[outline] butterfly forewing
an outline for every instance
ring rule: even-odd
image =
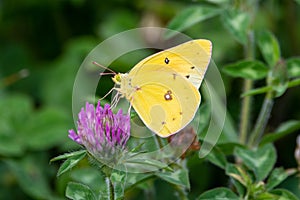
[[[133,75],[137,73],[142,69],[145,64],[158,64],[164,67],[169,67],[176,71],[178,75],[185,77],[189,81],[197,88],[199,88],[201,84],[210,60],[211,54],[212,45],[210,41],[202,39],[194,40],[185,43],[166,50],[155,54],[146,58],[137,64],[130,72]]]
[[[175,76],[178,72],[168,67],[161,65],[145,64],[133,77],[129,76],[132,86],[136,88],[136,89],[129,97],[130,102],[144,123],[154,132],[162,137],[166,137],[177,132],[187,125],[191,121],[195,114],[200,103],[200,95],[197,89],[188,81],[183,77],[179,75]]]

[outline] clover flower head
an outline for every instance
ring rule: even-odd
[[[99,101],[96,107],[92,104],[86,103],[85,110],[83,107],[78,115],[77,128],[77,134],[73,129],[69,131],[69,138],[81,145],[83,145],[92,156],[101,161],[110,162],[116,158],[125,148],[128,140],[130,136],[130,115],[124,115],[121,109],[115,114],[113,113],[109,104],[107,104],[102,108]]]

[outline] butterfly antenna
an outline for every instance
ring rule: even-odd
[[[106,67],[100,64],[95,61],[91,62],[95,65],[100,67],[106,70],[110,71],[110,73],[100,73],[100,75],[108,75],[109,74],[116,75],[116,72],[115,72],[109,68]]]
[[[100,73],[100,76],[105,75],[115,75],[115,73]]]

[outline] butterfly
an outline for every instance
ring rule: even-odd
[[[201,101],[201,96],[198,90],[201,84],[211,58],[212,44],[209,40],[201,39],[189,41],[179,45],[154,54],[144,59],[134,66],[129,73],[119,73],[114,75],[113,80],[116,84],[116,89],[120,97],[125,97],[130,103],[145,125],[156,134],[161,137],[167,137],[180,131],[193,119]]]

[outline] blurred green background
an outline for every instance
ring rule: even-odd
[[[109,37],[122,31],[143,26],[157,26],[166,27],[170,20],[182,10],[188,6],[203,4],[208,5],[214,4],[200,1],[135,0],[131,1],[119,0],[104,1],[92,0],[0,0],[0,199],[65,199],[64,194],[66,184],[70,177],[66,175],[58,179],[56,173],[60,163],[49,164],[50,159],[64,152],[68,152],[78,147],[67,137],[68,130],[74,127],[71,110],[72,90],[75,75],[81,63],[87,54],[99,43]],[[300,55],[300,6],[294,0],[267,0],[260,2],[260,8],[254,23],[256,27],[264,27],[272,31],[278,39],[281,46],[283,58]],[[195,25],[184,32],[193,38],[208,38],[214,43],[213,58],[219,68],[243,57],[242,48],[228,32],[221,26],[222,22],[218,16]],[[192,156],[188,163],[191,175],[191,199],[207,189],[227,184],[225,174],[221,171],[208,163],[200,161],[196,156]],[[300,91],[298,86],[289,90],[276,101],[268,127],[268,131],[272,131],[283,121],[290,119],[300,119]],[[242,79],[233,79],[225,75],[224,79],[227,93],[228,109],[238,129],[238,124],[241,100],[240,96]],[[296,166],[293,154],[296,145],[295,140],[296,132],[276,143],[278,158],[277,165],[287,168]],[[156,193],[161,195],[160,199],[170,198],[173,194],[170,186],[164,182],[156,180],[155,185]],[[128,194],[128,199],[140,199],[143,192],[140,188],[132,191]],[[258,95],[255,99],[253,114],[254,121],[263,97]],[[141,57],[133,61],[123,61],[117,63],[130,69]],[[286,188],[292,188],[296,186],[298,180],[294,179],[284,183]],[[256,82],[258,87],[265,82]]]

